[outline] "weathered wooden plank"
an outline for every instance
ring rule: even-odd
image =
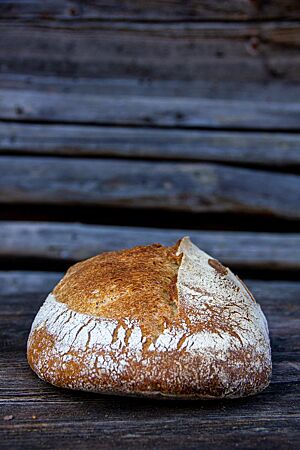
[[[1,41],[0,52],[2,72],[30,74],[53,74],[73,77],[78,76],[98,78],[133,78],[203,80],[209,80],[217,82],[232,81],[268,82],[280,78],[287,82],[298,82],[300,74],[300,27],[298,22],[284,23],[229,24],[223,23],[167,23],[140,23],[97,22],[65,21],[21,22],[1,21],[0,26]]]
[[[9,203],[72,205],[90,205],[143,208],[156,208],[173,211],[254,213],[287,218],[300,218],[299,196],[300,176],[229,167],[220,165],[199,163],[147,162],[119,160],[110,160],[44,157],[21,157],[1,156],[0,161],[0,202]]]
[[[151,126],[229,128],[257,129],[298,130],[300,121],[300,103],[265,102],[254,100],[241,101],[217,99],[191,98],[172,98],[164,97],[117,96],[68,93],[54,93],[38,92],[34,90],[19,91],[0,88],[0,118],[5,119],[53,122],[75,122],[84,123]]]
[[[269,83],[239,81],[233,80],[223,80],[218,84],[212,79],[200,80],[196,78],[188,80],[166,79],[162,80],[135,78],[131,79],[119,78],[101,78],[63,77],[52,75],[38,75],[8,74],[3,71],[0,75],[0,90],[15,90],[16,94],[25,91],[60,95],[69,94],[74,94],[82,96],[91,95],[101,98],[101,96],[126,98],[130,97],[145,98],[185,99],[228,100],[246,102],[256,99],[264,103],[273,102],[287,104],[297,104],[300,93],[299,83],[289,83],[279,78],[273,80]],[[20,117],[23,112],[19,111]]]
[[[269,321],[273,351],[273,378],[270,387],[258,396],[232,401],[182,403],[178,402],[157,402],[89,394],[58,389],[39,380],[31,371],[26,361],[25,346],[31,322],[39,306],[47,292],[61,274],[55,273],[0,272],[0,301],[1,305],[0,326],[0,400],[2,417],[12,415],[12,420],[3,420],[0,424],[1,448],[44,448],[48,449],[73,446],[77,448],[95,447],[100,448],[123,448],[127,446],[134,448],[192,448],[198,447],[205,448],[232,448],[233,442],[236,448],[260,449],[262,440],[266,449],[297,449],[299,434],[295,431],[299,415],[299,307],[300,283],[251,281],[247,282],[265,311]],[[250,442],[249,447],[245,446],[245,442]]]
[[[288,133],[244,132],[237,132],[180,130],[116,127],[107,127],[72,125],[5,123],[0,123],[0,152],[6,153],[43,154],[86,156],[112,156],[147,159],[155,158],[164,159],[182,159],[186,160],[228,162],[294,168],[300,166],[300,136]]]
[[[204,449],[221,444],[224,449],[234,445],[245,449],[245,439],[251,441],[251,448],[261,448],[262,439],[266,448],[295,448],[299,437],[295,430],[299,415],[298,399],[299,395],[299,295],[300,283],[248,281],[249,286],[257,297],[268,317],[272,340],[274,369],[272,383],[262,394],[246,399],[231,401],[185,403],[173,402],[156,402],[80,393],[55,388],[39,380],[28,367],[25,355],[25,345],[31,321],[43,297],[58,274],[39,273],[1,273],[0,300],[3,313],[0,317],[1,343],[6,342],[7,346],[0,355],[0,403],[3,416],[13,415],[13,420],[0,422],[1,445],[4,449],[10,444],[17,449],[20,441],[23,448],[53,448],[53,441],[65,446],[71,442],[78,448],[95,445],[99,441],[98,448],[105,448],[113,443],[115,448],[123,448],[126,444],[139,449],[142,441],[144,448],[168,448],[172,447],[193,448],[200,443]],[[7,291],[6,284],[15,286]],[[277,439],[274,447],[272,439]]]
[[[268,84],[225,81],[217,84],[210,79],[206,81],[177,81],[173,80],[153,81],[149,83],[136,80],[64,79],[57,77],[30,77],[2,74],[0,78],[0,118],[30,121],[59,122],[95,123],[99,124],[159,126],[171,127],[248,128],[289,130],[293,129],[298,130],[300,119],[300,84],[290,84],[277,81]]]
[[[165,245],[171,245],[182,236],[187,235],[201,248],[230,266],[259,269],[263,268],[287,270],[300,268],[300,237],[296,234],[258,233],[250,232],[225,232],[185,230],[178,230],[129,227],[102,226],[58,223],[16,222],[8,222],[2,221],[0,225],[0,257],[29,257],[51,259],[66,261],[74,261],[86,258],[101,252],[117,250],[134,246],[159,242]]]
[[[135,449],[162,449],[179,448],[183,450],[196,448],[209,449],[219,448],[231,450],[233,445],[237,448],[246,449],[261,449],[262,440],[266,449],[296,450],[299,445],[299,436],[297,431],[298,415],[291,413],[274,414],[271,408],[264,417],[241,418],[219,415],[216,405],[214,417],[208,418],[203,417],[201,408],[191,409],[185,406],[186,415],[184,419],[178,414],[178,406],[181,410],[184,406],[175,405],[169,413],[160,405],[152,405],[152,414],[136,406],[136,402],[127,400],[133,410],[131,414],[129,409],[122,406],[114,399],[109,399],[102,411],[102,403],[83,406],[84,402],[76,404],[80,412],[78,415],[75,407],[71,404],[69,410],[60,420],[60,405],[50,405],[48,410],[46,401],[42,408],[22,405],[17,408],[4,407],[5,413],[20,411],[20,419],[0,425],[2,449],[22,449],[26,448],[37,449],[53,449],[53,444],[59,449],[74,447],[80,449],[92,448],[105,449],[113,448],[118,449],[130,448]],[[120,409],[121,413],[119,420],[114,420],[114,413],[116,409]],[[33,411],[41,418],[34,421],[31,417]],[[287,398],[293,402],[292,394]],[[81,420],[73,420],[76,416]],[[294,395],[298,398],[297,390]],[[155,411],[156,417],[152,417]],[[188,411],[192,416],[188,417]]]
[[[78,0],[48,0],[44,1],[34,0],[2,0],[0,4],[0,18],[55,19],[94,19],[103,20],[107,19],[128,20],[180,21],[227,20],[240,20],[289,19],[300,19],[300,14],[297,0],[282,0],[262,1],[257,2],[241,0],[222,1],[216,0],[187,1],[171,0],[161,2],[157,0],[151,0],[143,3],[137,0],[129,0],[122,2],[115,0],[108,2],[100,0],[89,2]]]

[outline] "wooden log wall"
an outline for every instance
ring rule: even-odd
[[[61,0],[0,0],[0,424],[1,448],[28,449],[78,448],[229,449],[235,448],[296,449],[300,444],[296,423],[299,418],[299,303],[300,281],[300,8],[298,0],[224,0],[103,1]],[[169,244],[187,234],[200,246],[244,277],[266,313],[271,331],[274,371],[271,386],[259,396],[239,401],[199,404],[165,403],[113,398],[61,391],[37,380],[28,367],[25,356],[26,340],[32,320],[42,301],[70,263],[101,252],[154,242]]]

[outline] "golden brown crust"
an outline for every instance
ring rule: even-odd
[[[243,283],[218,261],[212,258],[192,244],[187,237],[172,247],[164,247],[158,244],[100,255],[71,267],[65,276],[46,300],[36,317],[28,341],[28,361],[34,371],[43,379],[57,386],[108,393],[174,398],[205,398],[236,397],[250,395],[260,391],[268,385],[272,367],[267,322],[259,306]]]
[[[161,330],[165,323],[169,323],[177,312],[178,306],[178,298],[176,285],[181,256],[176,256],[178,244],[171,247],[165,247],[159,244],[154,244],[149,246],[139,246],[126,250],[104,253],[74,265],[67,272],[64,278],[58,283],[53,292],[55,296],[59,301],[68,305],[70,309],[82,313],[105,318],[121,319],[126,316],[139,320],[145,333],[155,337]]]

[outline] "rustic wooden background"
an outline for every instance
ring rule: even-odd
[[[300,133],[300,5],[298,0],[230,0],[93,1],[57,0],[0,0],[0,361],[0,448],[7,449],[99,448],[192,449],[200,448],[293,449],[299,448],[300,296]],[[59,390],[38,380],[28,367],[25,355],[26,342],[31,322],[45,296],[71,262],[105,251],[150,242],[172,243],[181,235],[189,235],[201,246],[246,279],[268,317],[272,341],[274,369],[272,384],[262,394],[248,399],[210,403],[159,402],[107,397]]]

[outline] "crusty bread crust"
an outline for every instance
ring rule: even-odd
[[[177,283],[177,275],[182,255],[176,255],[178,245],[171,247],[165,247],[159,244],[154,244],[149,246],[140,246],[127,250],[104,253],[74,265],[67,272],[65,276],[54,289],[53,293],[57,300],[68,305],[70,309],[81,313],[88,314],[98,317],[121,320],[125,317],[138,320],[144,334],[155,337],[163,330],[165,323],[169,323],[177,313],[178,306]]]
[[[37,315],[28,340],[28,361],[32,368],[42,379],[58,386],[98,392],[173,398],[199,398],[203,399],[246,396],[257,393],[268,385],[271,374],[271,356],[267,323],[261,309],[242,282],[220,263],[193,245],[188,238],[184,239],[174,247],[164,247],[156,245],[100,255],[73,266],[47,299]]]

